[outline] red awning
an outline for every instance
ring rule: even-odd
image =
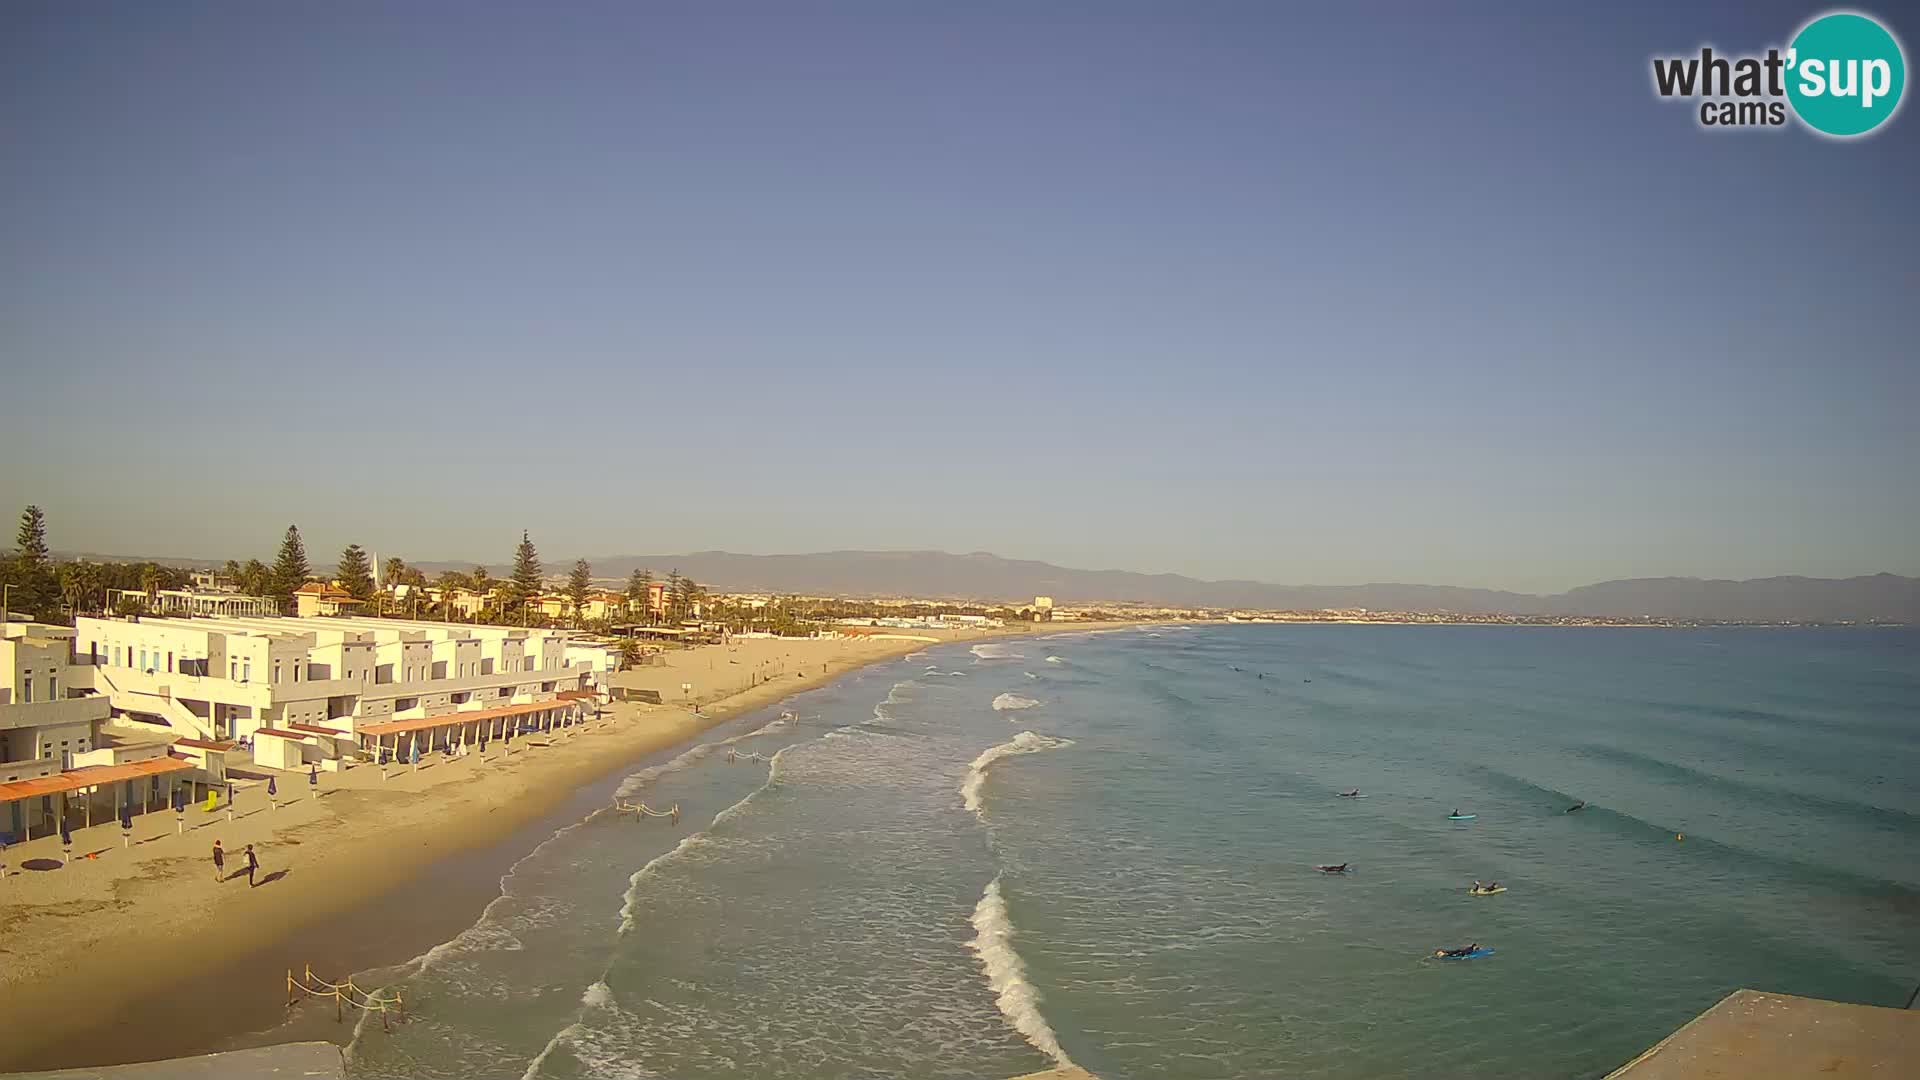
[[[84,767],[48,776],[0,784],[0,803],[72,791],[134,779],[196,769],[196,763],[168,756],[114,765]]]

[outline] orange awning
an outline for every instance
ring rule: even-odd
[[[196,769],[195,763],[168,756],[115,765],[85,767],[48,776],[0,784],[0,803],[77,790],[139,778]]]
[[[358,729],[357,734],[379,737],[441,727],[448,727],[473,722],[521,716],[547,710],[569,708],[573,702],[555,699],[546,701],[504,706],[488,709],[449,713],[429,717],[364,725]]]

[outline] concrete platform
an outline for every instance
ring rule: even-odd
[[[340,1048],[329,1042],[303,1042],[140,1064],[27,1073],[6,1074],[6,1080],[237,1080],[260,1076],[274,1080],[343,1080],[345,1072]]]
[[[1058,1068],[1012,1078],[1012,1080],[1096,1080],[1093,1075],[1077,1067]]]
[[[1786,1080],[1790,1078],[1875,1078],[1920,1077],[1920,1012],[1742,990],[1738,990],[1631,1062],[1610,1074],[1608,1080]]]

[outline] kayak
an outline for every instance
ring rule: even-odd
[[[1468,820],[1475,820],[1478,814],[1451,814],[1447,816],[1452,820],[1463,821]]]
[[[1471,895],[1482,896],[1493,895],[1506,892],[1507,888],[1503,886],[1499,886],[1492,889],[1470,889],[1468,890]]]
[[[1481,947],[1460,955],[1443,955],[1435,958],[1446,960],[1467,960],[1481,958],[1494,954],[1495,950],[1489,947]]]

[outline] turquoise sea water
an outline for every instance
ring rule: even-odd
[[[771,1078],[1009,1076],[1070,1059],[1109,1080],[1179,1077],[1599,1077],[1738,986],[1898,1006],[1920,979],[1920,633],[1904,630],[1657,630],[1361,626],[1226,626],[1027,638],[993,646],[949,646],[867,670],[730,726],[671,762],[627,778],[627,796],[682,807],[682,826],[603,813],[557,835],[514,867],[499,899],[471,929],[415,962],[364,980],[405,983],[416,1021],[390,1036],[363,1031],[352,1046],[356,1077]],[[1435,963],[1431,950],[1474,940],[1498,951],[1472,963]],[[1475,877],[1508,885],[1500,896],[1468,896]],[[1323,876],[1312,865],[1345,861],[1353,874]]]

